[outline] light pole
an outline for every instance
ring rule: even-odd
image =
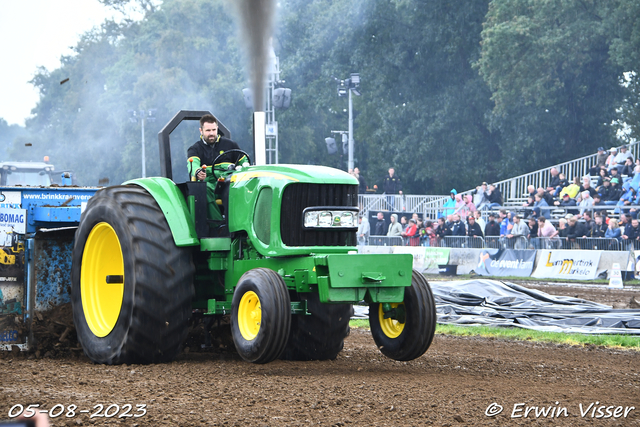
[[[354,169],[354,150],[353,127],[352,98],[352,93],[359,97],[361,94],[359,90],[360,78],[359,73],[351,73],[350,78],[342,80],[333,77],[338,83],[338,96],[344,96],[348,94],[348,158],[347,169],[350,170]]]
[[[146,177],[146,165],[145,142],[145,121],[155,121],[154,112],[155,114],[156,109],[150,109],[148,110],[130,110],[131,117],[130,118],[131,122],[137,123],[138,119],[140,119],[141,125],[141,154],[142,172],[141,177],[144,178]]]

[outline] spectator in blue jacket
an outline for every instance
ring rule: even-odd
[[[461,219],[460,215],[454,213],[453,218],[453,222],[451,230],[452,230],[452,236],[465,236],[467,235],[465,223],[461,221]]]
[[[637,199],[637,190],[633,187],[629,187],[627,191],[622,195],[618,202],[614,211],[617,214],[621,213],[621,209],[625,206],[634,205],[632,204],[637,204],[636,197]],[[626,213],[627,209],[622,209]]]
[[[621,231],[618,225],[618,221],[614,218],[610,218],[607,231],[605,233],[605,238],[610,239],[615,239],[618,241],[622,240],[621,239]]]
[[[505,209],[501,209],[499,212],[500,222],[500,236],[503,237],[509,234],[512,227],[512,224],[510,223],[509,218]]]
[[[543,216],[547,219],[551,219],[551,215],[548,204],[542,195],[537,192],[534,197],[535,202],[534,203],[533,211],[532,216],[536,218]]]
[[[443,206],[444,210],[443,211],[442,216],[446,218],[447,217],[455,212],[456,200],[457,191],[453,188],[450,193],[450,199],[445,202]]]

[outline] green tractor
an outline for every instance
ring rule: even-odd
[[[373,338],[383,354],[395,360],[412,360],[422,355],[432,343],[436,322],[435,304],[429,285],[421,274],[413,270],[411,254],[358,254],[356,246],[358,180],[343,171],[319,166],[270,165],[245,165],[235,167],[218,183],[224,220],[221,224],[207,219],[206,183],[198,182],[173,183],[169,136],[182,120],[198,120],[206,111],[180,111],[159,134],[162,177],[137,179],[100,190],[89,200],[77,230],[73,252],[72,297],[74,321],[79,340],[87,356],[96,363],[158,363],[171,361],[179,354],[186,339],[190,319],[195,316],[228,317],[235,346],[241,358],[254,363],[267,363],[279,358],[291,360],[335,360],[347,336],[354,303],[367,301]],[[230,135],[220,122],[220,131]]]

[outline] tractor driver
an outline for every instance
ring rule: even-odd
[[[229,166],[242,163],[247,159],[245,155],[239,152],[233,152],[225,154],[226,150],[239,149],[238,144],[231,140],[223,137],[218,133],[218,121],[213,115],[207,114],[200,119],[200,139],[188,149],[188,166],[190,179],[207,182],[208,218],[214,220],[223,220],[222,215],[215,202],[216,198],[215,190],[217,179],[230,173]],[[201,168],[207,165],[206,169]]]

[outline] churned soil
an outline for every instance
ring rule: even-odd
[[[63,308],[57,312],[58,319],[37,320],[36,327],[50,336],[39,338],[42,347],[38,353],[0,352],[0,420],[20,411],[19,405],[40,404],[40,409],[63,414],[51,420],[54,426],[102,425],[175,426],[280,426],[284,425],[363,426],[373,425],[402,426],[480,426],[531,425],[640,425],[640,352],[588,346],[575,346],[471,337],[456,337],[437,334],[428,352],[414,361],[398,362],[384,357],[377,348],[368,330],[353,328],[344,348],[335,361],[305,362],[276,361],[262,366],[243,362],[235,352],[223,325],[217,328],[209,349],[201,349],[203,328],[194,328],[187,343],[188,348],[174,363],[155,365],[132,365],[110,366],[93,364],[78,349],[74,331],[65,332],[69,327],[68,311]],[[580,289],[561,287],[566,295],[581,294]]]

